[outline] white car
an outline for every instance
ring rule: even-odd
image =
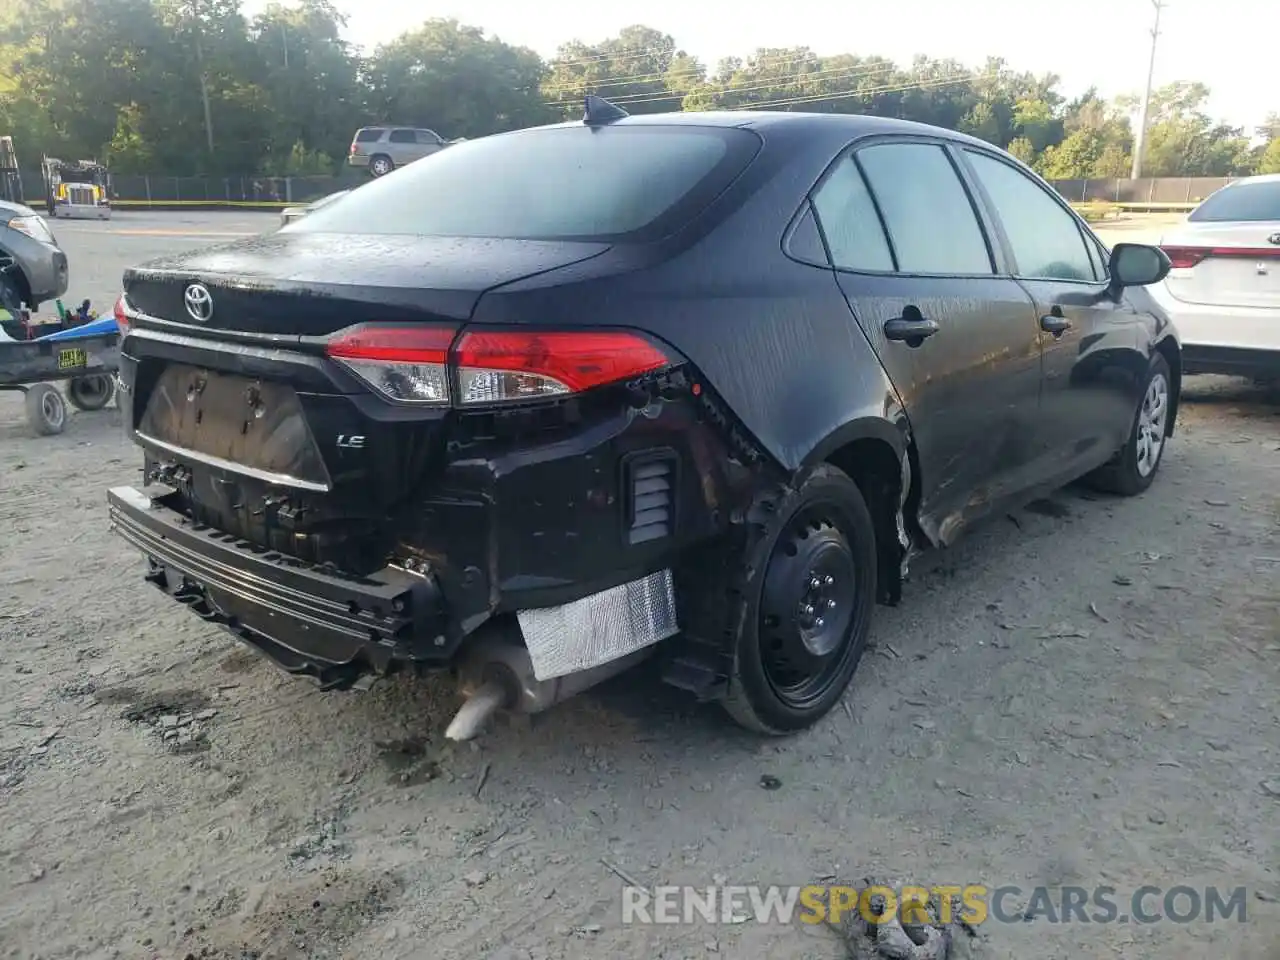
[[[1230,374],[1265,379],[1280,377],[1280,174],[1239,179],[1210,195],[1176,228],[1161,238],[1160,244],[1173,264],[1163,283],[1148,288],[1173,319],[1182,339],[1184,372]]]
[[[351,190],[344,190],[326,196],[305,205],[287,207],[281,213],[281,227],[286,226],[314,211],[322,208],[332,202],[348,194]]]

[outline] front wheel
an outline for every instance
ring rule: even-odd
[[[1125,496],[1133,496],[1145,491],[1153,482],[1167,444],[1168,420],[1172,404],[1172,380],[1169,366],[1163,356],[1157,353],[1150,362],[1139,403],[1133,417],[1130,434],[1124,445],[1112,460],[1089,477],[1094,486],[1105,491]]]
[[[874,525],[860,489],[845,473],[825,463],[811,470],[777,506],[746,557],[748,576],[729,687],[723,706],[738,723],[756,732],[782,736],[809,727],[836,706],[851,681],[867,642],[875,599],[877,570]]]

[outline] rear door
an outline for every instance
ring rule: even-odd
[[[1037,449],[1035,469],[1038,482],[1050,482],[1083,472],[1109,458],[1128,435],[1147,363],[1150,334],[1146,319],[1125,299],[1108,296],[1108,277],[1077,216],[1057,194],[998,154],[967,146],[962,153],[978,188],[994,212],[999,235],[1008,252],[1010,270],[1036,302],[1044,373],[1040,421],[1034,433]]]
[[[397,167],[411,162],[419,157],[416,132],[412,129],[400,128],[394,128],[390,130],[386,147],[389,155]]]
[[[921,515],[933,535],[948,543],[963,525],[992,510],[1008,494],[1020,488],[1033,451],[1026,441],[1036,419],[1041,370],[1035,314],[1030,297],[1014,280],[998,275],[998,255],[944,140],[891,138],[865,142],[840,158],[811,197],[846,299],[902,398],[910,420],[920,460]]]

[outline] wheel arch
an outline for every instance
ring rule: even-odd
[[[1165,336],[1154,346],[1154,352],[1164,357],[1169,367],[1171,375],[1170,391],[1171,395],[1169,415],[1167,419],[1165,431],[1166,437],[1173,437],[1175,429],[1175,425],[1179,410],[1183,371],[1181,348],[1173,336]]]
[[[842,470],[858,485],[871,512],[875,528],[878,563],[878,601],[892,605],[900,599],[906,560],[910,550],[912,535],[921,532],[913,517],[919,498],[919,465],[913,439],[905,419],[895,421],[878,417],[862,417],[844,424],[830,433],[805,457],[804,468],[827,463]]]
[[[4,248],[0,246],[0,271],[13,279],[17,286],[19,295],[27,306],[32,308],[36,306],[32,301],[32,290],[31,285],[17,258]]]

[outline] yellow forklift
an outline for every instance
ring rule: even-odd
[[[42,160],[42,169],[46,191],[47,209],[50,218],[80,218],[110,220],[111,216],[110,189],[110,174],[108,169],[95,161],[83,160],[71,162],[45,156]]]

